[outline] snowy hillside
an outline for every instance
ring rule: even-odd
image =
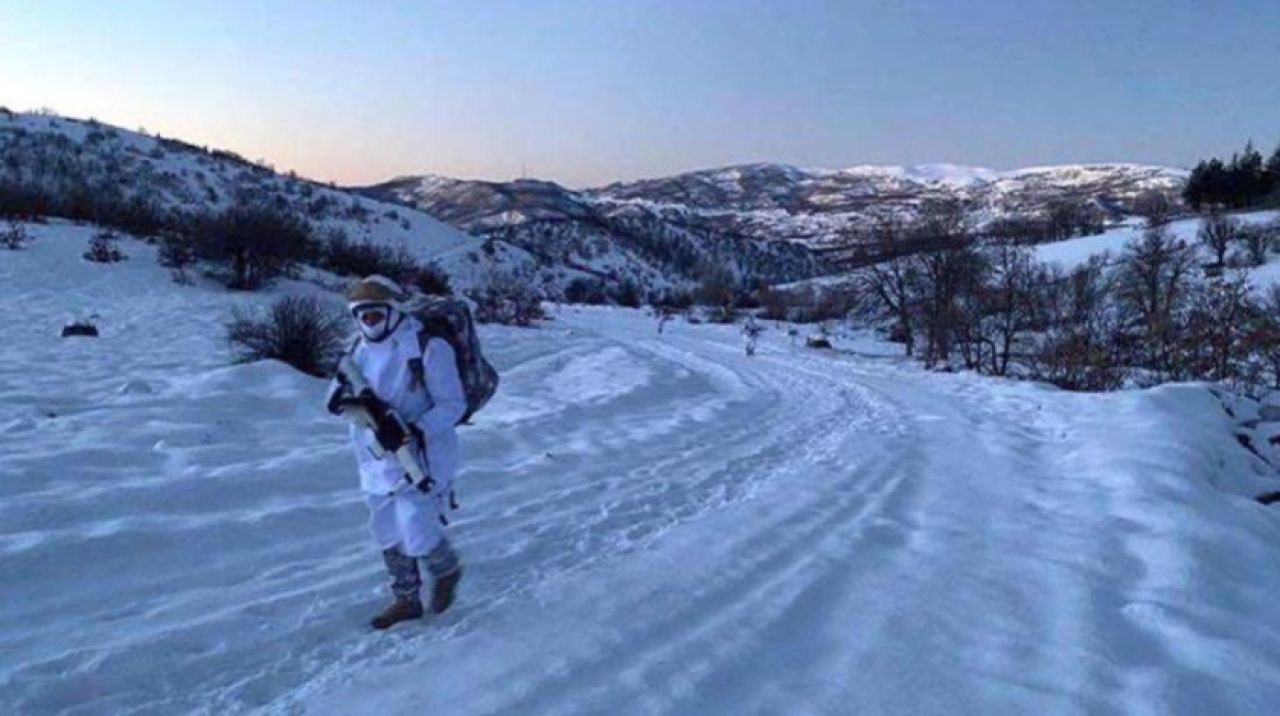
[[[1271,714],[1280,695],[1280,513],[1249,498],[1280,486],[1278,454],[1263,440],[1247,452],[1234,436],[1243,429],[1208,388],[1189,384],[1107,395],[1067,394],[1036,384],[920,371],[882,344],[838,337],[839,353],[797,349],[771,325],[754,360],[744,357],[735,327],[671,323],[660,337],[647,315],[621,309],[560,309],[542,330],[486,328],[482,337],[504,380],[495,402],[461,433],[467,460],[453,534],[468,569],[457,605],[441,619],[372,634],[365,620],[385,603],[382,566],[367,536],[345,425],[322,412],[323,383],[278,364],[231,366],[219,323],[231,307],[267,303],[271,296],[172,285],[141,242],[121,242],[131,261],[109,266],[79,260],[91,227],[32,226],[33,246],[0,257],[0,445],[0,713],[13,714],[729,714]],[[65,318],[98,313],[99,339],[58,339]],[[1237,420],[1256,415],[1256,407],[1233,401]]]
[[[1176,196],[1188,174],[1183,170],[1128,164],[1067,165],[1000,172],[984,168],[939,164],[912,167],[862,166],[842,170],[804,169],[775,164],[760,164],[687,173],[672,177],[611,185],[591,193],[602,201],[641,203],[667,214],[695,213],[706,221],[748,236],[764,236],[798,242],[816,248],[833,248],[859,239],[858,233],[886,214],[910,217],[925,204],[946,201],[962,202],[978,227],[999,218],[1023,216],[1046,211],[1053,203],[1068,200],[1088,203],[1114,220],[1134,212],[1134,203],[1147,192],[1159,192]]]
[[[544,265],[567,265],[614,287],[627,280],[653,291],[690,288],[703,278],[707,266],[721,267],[742,279],[754,279],[772,283],[792,281],[825,273],[832,269],[803,246],[774,241],[769,237],[748,237],[691,222],[684,217],[669,217],[638,203],[618,204],[600,201],[590,194],[572,191],[551,182],[522,180],[506,183],[454,180],[434,176],[402,178],[361,191],[375,197],[419,207],[472,233],[514,244],[536,256]]]
[[[1114,258],[1123,252],[1127,244],[1140,238],[1144,231],[1142,221],[1133,220],[1095,235],[1042,244],[1032,247],[1036,260],[1056,265],[1069,270],[1087,262],[1092,257],[1106,254]],[[858,271],[832,273],[834,274],[778,287],[787,291],[802,291],[810,288],[846,290],[857,281]],[[1249,268],[1251,283],[1261,288],[1280,283],[1280,256],[1273,251],[1265,265]],[[1196,217],[1171,221],[1168,226],[1171,235],[1193,245],[1197,245],[1197,234],[1202,220]],[[1234,215],[1243,226],[1270,224],[1280,220],[1280,211],[1258,211]],[[1206,264],[1212,260],[1206,250],[1203,257]]]
[[[1187,173],[1181,170],[1129,164],[1073,165],[1005,171],[941,164],[910,167],[862,166],[839,170],[803,169],[781,164],[757,164],[714,169],[575,192],[548,182],[525,180],[503,183],[454,180],[437,176],[405,177],[362,190],[372,196],[416,206],[472,232],[501,238],[548,258],[567,254],[580,264],[600,263],[608,271],[629,272],[647,283],[649,274],[680,274],[703,260],[736,261],[739,275],[759,276],[773,283],[783,283],[831,271],[825,256],[837,260],[866,241],[866,232],[880,216],[895,215],[910,220],[926,205],[960,201],[979,230],[1001,219],[1024,219],[1047,214],[1058,204],[1077,203],[1103,220],[1118,221],[1133,214],[1141,197],[1155,191],[1176,203]]]
[[[19,214],[100,216],[105,212],[120,212],[117,223],[181,228],[198,215],[220,211],[241,201],[262,204],[305,220],[320,237],[339,230],[353,241],[403,247],[420,260],[435,260],[451,274],[460,288],[468,288],[495,270],[530,272],[531,257],[512,246],[493,252],[483,251],[481,241],[420,211],[384,202],[274,171],[224,151],[201,148],[176,140],[149,136],[89,120],[84,121],[43,114],[14,113],[0,108],[0,208]]]
[[[1121,253],[1127,243],[1141,237],[1144,226],[1136,221],[1129,225],[1115,228],[1098,235],[1045,244],[1035,247],[1036,256],[1043,261],[1055,263],[1069,269],[1087,261],[1090,257],[1106,253],[1117,255]],[[1197,234],[1202,223],[1199,217],[1170,222],[1169,226],[1170,234],[1193,245],[1197,242]],[[1243,226],[1254,226],[1268,224],[1280,220],[1280,211],[1259,211],[1239,214],[1235,217]],[[1252,269],[1257,278],[1265,284],[1280,282],[1280,255],[1266,265]]]
[[[293,210],[323,228],[342,228],[354,238],[402,243],[424,259],[476,243],[475,239],[421,212],[388,205],[316,183],[279,174],[226,152],[205,150],[179,141],[148,136],[99,123],[45,115],[0,112],[0,151],[5,157],[0,180],[20,186],[46,186],[57,193],[74,194],[73,185],[97,188],[110,186],[128,198],[151,205],[157,211],[201,212],[226,208],[240,196],[249,195]]]

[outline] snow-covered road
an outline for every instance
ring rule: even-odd
[[[1235,443],[1216,398],[1199,386],[1092,397],[965,375],[937,375],[868,349],[836,354],[793,349],[776,330],[766,334],[759,356],[747,359],[732,328],[672,323],[661,337],[639,312],[566,308],[541,331],[489,330],[484,338],[504,380],[499,397],[462,436],[468,460],[453,532],[468,568],[457,607],[438,620],[371,634],[364,623],[385,601],[380,560],[367,539],[344,427],[319,411],[323,385],[276,365],[230,366],[216,326],[233,299],[210,291],[169,286],[147,259],[108,269],[58,258],[60,230],[50,229],[43,248],[0,258],[6,305],[29,323],[57,322],[70,306],[106,304],[99,341],[74,345],[6,323],[0,331],[0,711],[14,713],[636,714],[1270,714],[1280,695],[1280,517],[1233,492],[1274,476]],[[67,260],[70,269],[35,276],[39,261]]]

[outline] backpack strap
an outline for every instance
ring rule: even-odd
[[[408,361],[408,367],[410,374],[410,390],[426,390],[425,368],[424,361],[428,343],[432,336],[429,330],[425,327],[417,333],[419,349],[416,356]]]

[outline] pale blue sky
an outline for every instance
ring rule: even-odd
[[[1136,161],[1186,166],[1208,153],[1229,153],[1251,137],[1269,150],[1280,138],[1280,0],[967,0],[941,1],[484,0],[475,2],[246,0],[144,1],[0,0],[0,104],[16,109],[49,108],[224,148],[320,179],[365,184],[400,174],[428,172],[470,178],[509,179],[522,172],[579,186],[736,163],[771,161],[836,168],[855,164],[948,162],[1003,167],[1082,161]]]

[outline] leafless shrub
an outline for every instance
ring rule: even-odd
[[[472,297],[476,303],[475,319],[482,323],[494,323],[522,327],[531,326],[535,321],[545,317],[541,303],[542,297],[526,282],[513,274],[503,273],[492,277],[487,284],[475,292]]]
[[[1107,271],[1105,255],[1094,258],[1067,274],[1052,269],[1045,284],[1046,325],[1038,337],[1038,346],[1028,358],[1032,376],[1069,390],[1094,391],[1114,390],[1123,383],[1125,373],[1122,356],[1122,319],[1114,307],[1114,281]]]
[[[115,263],[128,259],[118,247],[119,236],[110,230],[104,230],[95,233],[90,239],[86,250],[82,257],[89,261],[99,263]]]
[[[26,248],[29,244],[31,240],[30,234],[22,224],[15,222],[11,222],[7,227],[0,232],[0,247],[9,250],[21,250]]]
[[[226,325],[227,334],[238,362],[251,362],[269,359],[282,361],[309,375],[324,377],[331,374],[337,359],[341,354],[347,334],[347,322],[344,316],[314,297],[286,297],[273,304],[266,316],[256,316],[236,310]]]
[[[1252,267],[1263,266],[1267,261],[1268,255],[1272,248],[1280,238],[1280,222],[1262,225],[1246,226],[1241,228],[1239,238],[1245,264]]]

